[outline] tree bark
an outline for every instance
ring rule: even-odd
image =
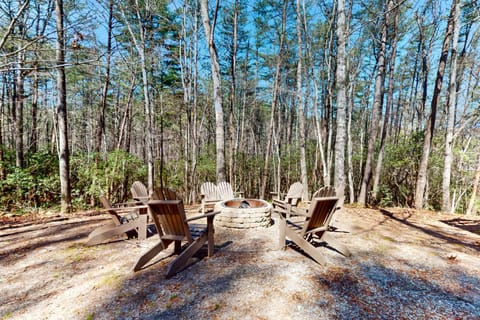
[[[136,0],[135,3],[136,16],[139,29],[139,33],[140,41],[137,40],[136,35],[133,31],[128,20],[125,15],[123,8],[121,8],[122,15],[126,24],[134,44],[140,57],[142,79],[144,100],[144,105],[146,125],[145,136],[144,134],[146,152],[147,164],[147,170],[148,188],[149,192],[153,192],[155,175],[154,174],[154,170],[153,137],[153,119],[149,90],[148,69],[145,51],[145,35],[138,0]]]
[[[58,144],[59,166],[59,170],[61,189],[61,213],[68,213],[71,209],[71,198],[70,175],[69,155],[67,109],[66,94],[65,63],[65,47],[64,24],[63,0],[55,0],[56,22],[56,31],[57,35],[56,52],[57,83],[58,99],[57,105],[58,127]]]
[[[2,84],[1,88],[0,105],[0,181],[5,179],[6,177],[6,169],[4,163],[5,158],[4,153],[4,145],[3,132],[4,114],[5,114],[4,110],[6,91],[6,74],[2,72]]]
[[[282,21],[280,37],[279,49],[278,53],[276,57],[276,68],[273,85],[272,92],[271,112],[270,119],[267,136],[267,142],[265,150],[265,159],[263,171],[262,176],[262,183],[260,193],[260,198],[265,199],[266,188],[267,184],[268,176],[268,172],[273,135],[274,125],[274,121],[275,113],[277,102],[280,73],[283,51],[285,37],[286,19],[286,14],[287,2],[288,1],[284,0],[283,6],[282,17]]]
[[[107,46],[105,68],[105,75],[100,104],[100,111],[98,115],[95,150],[97,153],[100,152],[104,133],[105,131],[105,115],[107,104],[107,99],[110,81],[111,54],[112,44],[112,36],[113,14],[113,6],[114,2],[113,0],[109,0],[109,13],[107,35]]]
[[[225,150],[224,125],[221,86],[221,78],[220,69],[216,47],[214,39],[214,33],[216,18],[211,25],[208,9],[208,0],[200,0],[201,10],[201,14],[206,37],[210,56],[212,76],[213,86],[213,94],[216,125],[216,175],[217,183],[225,181]],[[218,0],[217,0],[215,12],[214,16],[216,17],[218,11]]]
[[[372,109],[372,118],[368,141],[367,152],[363,175],[358,201],[361,204],[365,205],[367,201],[367,196],[372,173],[375,149],[379,128],[379,120],[382,116],[383,96],[384,92],[385,66],[385,62],[387,34],[387,29],[388,23],[386,15],[382,24],[381,31],[380,47],[379,50],[377,64],[377,72],[375,78],[375,82],[374,99]],[[388,12],[388,5],[386,5],[385,12]]]
[[[235,157],[235,131],[234,110],[235,106],[236,86],[236,74],[237,52],[237,48],[238,46],[237,41],[238,19],[238,0],[235,0],[234,8],[233,31],[233,35],[231,44],[232,48],[231,59],[230,64],[231,72],[230,95],[229,128],[229,180],[235,188],[235,165],[234,161]]]
[[[450,184],[452,165],[453,153],[454,129],[457,97],[457,48],[460,30],[460,22],[459,18],[460,14],[460,6],[457,2],[455,6],[455,11],[453,15],[453,33],[450,66],[450,74],[449,93],[447,107],[447,118],[445,142],[444,161],[444,166],[442,184],[442,211],[445,212],[453,213],[453,208],[450,197]]]
[[[23,131],[24,126],[23,122],[24,98],[25,95],[23,66],[24,62],[24,52],[20,51],[18,55],[18,66],[16,83],[15,90],[15,145],[16,165],[19,169],[24,167],[24,142],[23,138],[24,130]]]
[[[478,156],[477,167],[475,171],[475,174],[473,182],[471,197],[470,198],[466,212],[467,217],[468,216],[473,215],[474,211],[474,207],[476,198],[477,198],[478,188],[480,181],[480,153]]]
[[[342,205],[344,200],[345,188],[345,162],[346,130],[346,110],[347,106],[346,95],[346,43],[347,39],[346,28],[345,0],[337,0],[337,56],[336,83],[337,98],[336,103],[337,110],[336,123],[335,156],[334,185]]]
[[[306,136],[304,103],[302,85],[303,82],[302,75],[303,44],[302,39],[302,17],[301,13],[300,0],[296,0],[296,21],[297,43],[297,69],[296,74],[297,96],[298,111],[299,133],[300,163],[301,177],[301,181],[303,185],[303,199],[307,201],[309,192],[308,189],[308,180],[306,158]]]
[[[394,20],[392,29],[394,34],[391,43],[392,51],[389,59],[388,86],[388,91],[386,99],[385,115],[384,116],[383,121],[380,121],[381,128],[380,133],[380,143],[376,165],[374,172],[372,192],[372,199],[377,200],[379,188],[380,180],[383,164],[383,159],[386,140],[389,135],[389,130],[390,116],[393,104],[393,94],[395,79],[395,64],[397,53],[398,29],[398,20],[399,14],[397,8],[394,12]],[[389,2],[386,17],[386,19],[390,19],[390,13],[392,10],[394,5],[391,0]]]
[[[440,97],[440,93],[442,88],[442,84],[450,46],[450,41],[453,31],[453,16],[456,10],[457,0],[453,0],[451,10],[443,43],[441,55],[439,63],[431,105],[431,111],[426,125],[424,141],[422,153],[417,175],[415,194],[415,209],[422,209],[425,203],[425,199],[429,197],[427,191],[426,193],[428,164],[435,126],[437,108]]]
[[[31,120],[32,126],[30,134],[30,139],[29,148],[31,153],[36,153],[38,149],[38,127],[37,129],[38,123],[38,102],[39,90],[38,86],[39,82],[38,75],[38,65],[39,64],[35,63],[34,68],[34,77],[32,85],[32,95],[31,116]]]

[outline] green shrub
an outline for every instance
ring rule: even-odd
[[[104,155],[95,154],[85,155],[79,155],[72,158],[71,169],[72,195],[80,205],[90,203],[91,198],[97,198],[102,194],[106,195],[112,202],[123,201],[129,196],[131,183],[136,180],[144,181],[146,176],[147,169],[143,162],[138,158],[123,151],[117,150]]]
[[[125,200],[129,196],[131,183],[135,180],[144,180],[146,176],[146,168],[142,161],[133,155],[120,151],[114,151],[102,156],[97,154],[81,155],[72,156],[70,162],[70,175],[72,202],[73,208],[85,208],[91,203],[91,199],[98,199],[99,194],[105,194],[114,202]],[[37,208],[50,208],[60,204],[60,183],[58,171],[58,156],[47,151],[40,151],[27,157],[26,168],[20,169],[13,165],[14,158],[2,163],[8,168],[6,178],[0,182],[0,210],[16,213],[22,213]]]
[[[59,196],[58,161],[57,156],[46,151],[40,151],[28,157],[26,167],[22,169],[10,165],[5,180],[0,181],[0,189],[1,193],[0,200],[0,205],[4,211],[21,212],[29,208],[45,208],[59,202]]]

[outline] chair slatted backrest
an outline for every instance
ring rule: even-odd
[[[312,200],[313,198],[326,197],[333,197],[337,196],[335,187],[331,186],[324,186],[316,191],[312,196]]]
[[[228,182],[220,182],[217,186],[217,190],[220,200],[228,200],[233,199],[235,198],[231,184]]]
[[[131,187],[131,191],[133,199],[139,201],[147,201],[149,198],[149,194],[147,188],[142,182],[138,181],[134,181]]]
[[[303,191],[303,187],[302,183],[298,182],[294,182],[290,187],[286,196],[285,197],[285,202],[289,203],[293,205],[297,205],[297,204],[302,197]]]
[[[220,197],[218,193],[218,189],[216,185],[210,182],[206,182],[202,184],[200,190],[201,194],[204,195],[204,200],[207,201],[211,201],[220,200]]]
[[[186,216],[182,200],[152,200],[147,203],[151,209],[152,217],[158,230],[161,229],[163,233],[162,238],[174,240],[181,240],[186,239],[189,243],[194,242],[190,232],[189,227],[186,221]]]
[[[320,198],[313,198],[308,210],[308,216],[307,220],[304,225],[302,232],[304,234],[312,230],[321,228],[325,226],[325,232],[327,228],[333,214],[336,210],[336,206],[338,201],[338,197],[324,197]]]

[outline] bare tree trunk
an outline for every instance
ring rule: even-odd
[[[336,105],[337,109],[336,124],[335,157],[334,185],[342,205],[344,200],[345,186],[345,162],[346,130],[346,109],[347,105],[346,96],[346,40],[346,23],[345,4],[344,0],[338,0],[337,3],[337,58],[336,81],[337,98]]]
[[[372,173],[375,149],[379,127],[379,120],[382,116],[385,70],[385,62],[387,34],[387,23],[388,25],[387,17],[384,17],[381,30],[381,40],[377,62],[377,71],[375,79],[375,83],[374,100],[372,108],[372,118],[368,141],[367,154],[363,175],[361,187],[358,199],[358,203],[365,205],[367,201],[367,196]],[[388,12],[387,5],[384,11]]]
[[[457,48],[460,30],[460,6],[458,3],[455,7],[455,11],[453,17],[453,33],[451,54],[450,67],[450,74],[449,93],[447,107],[447,119],[444,156],[444,166],[442,184],[442,211],[446,212],[453,213],[454,208],[451,203],[450,194],[450,183],[453,153],[454,129],[457,97]]]
[[[325,104],[324,125],[322,131],[325,132],[325,147],[326,171],[324,174],[324,184],[329,187],[332,183],[331,180],[332,176],[333,156],[332,148],[334,127],[333,122],[333,92],[336,84],[334,79],[332,79],[334,61],[334,49],[335,29],[335,14],[333,11],[329,23],[329,29],[324,57],[326,65],[325,93],[324,104]]]
[[[132,99],[134,91],[135,85],[136,79],[135,81],[136,76],[134,72],[132,75],[131,84],[128,93],[123,112],[122,120],[120,125],[117,143],[117,149],[122,149],[126,152],[129,152],[130,146],[130,133],[129,124],[131,123],[131,119]]]
[[[25,63],[25,51],[22,49],[23,43],[26,37],[26,33],[23,13],[17,17],[20,21],[17,28],[18,32],[17,36],[19,37],[17,45],[18,49],[17,57],[18,59],[17,64],[18,68],[16,76],[14,95],[15,107],[15,146],[16,166],[19,168],[23,168],[25,164],[24,153],[24,109],[25,87],[25,73],[24,69]],[[22,3],[19,1],[19,8]]]
[[[285,36],[286,18],[286,12],[287,2],[288,1],[284,0],[283,6],[282,17],[282,23],[281,30],[279,47],[279,51],[276,57],[276,68],[273,86],[272,90],[272,94],[271,113],[269,126],[267,136],[267,142],[265,150],[265,161],[262,176],[262,184],[260,192],[260,198],[265,200],[265,195],[268,176],[268,172],[270,156],[270,151],[272,144],[274,125],[274,119],[277,102],[280,73],[283,52],[283,48]]]
[[[132,29],[128,20],[125,15],[124,9],[121,7],[121,12],[135,46],[140,57],[141,68],[143,87],[144,103],[146,126],[146,131],[144,136],[146,149],[148,186],[149,192],[152,192],[154,187],[154,165],[153,144],[152,140],[153,136],[152,110],[149,91],[149,84],[147,71],[148,69],[145,52],[145,35],[138,0],[136,0],[135,5],[140,41],[137,40],[136,35]]]
[[[302,46],[303,48],[302,35],[302,18],[301,13],[300,0],[296,0],[296,13],[297,49],[298,55],[296,80],[297,88],[298,119],[299,124],[300,150],[300,161],[301,177],[301,181],[304,187],[303,190],[303,199],[307,201],[309,192],[308,189],[308,180],[306,160],[306,136],[304,104],[303,96],[302,83],[303,82],[302,77],[302,65],[303,53]]]
[[[378,195],[380,179],[383,165],[383,158],[385,146],[385,141],[389,135],[389,128],[390,118],[393,102],[393,93],[395,78],[395,65],[397,49],[398,34],[397,30],[398,24],[398,10],[395,10],[394,14],[395,14],[392,31],[394,34],[393,39],[391,44],[392,48],[392,52],[389,59],[389,76],[388,91],[386,103],[385,114],[382,122],[380,121],[381,128],[380,137],[380,143],[376,166],[374,172],[372,194],[372,198],[376,200]],[[392,1],[389,1],[386,17],[386,19],[390,19],[390,13],[392,10],[393,5]]]
[[[232,48],[231,65],[230,101],[229,122],[229,179],[230,183],[234,184],[235,180],[234,176],[235,168],[234,158],[235,154],[235,130],[234,113],[236,90],[236,71],[237,49],[237,40],[238,18],[238,0],[235,0],[234,8],[233,31],[233,35],[231,44]]]
[[[31,116],[31,120],[32,126],[30,136],[29,148],[32,153],[36,153],[38,149],[38,127],[37,129],[38,123],[38,98],[39,94],[38,87],[39,82],[38,77],[38,64],[35,64],[34,67],[34,72],[33,70],[34,76],[32,86],[32,95]]]
[[[418,171],[415,192],[415,209],[422,209],[428,194],[426,191],[427,183],[427,172],[430,153],[434,132],[437,109],[438,104],[442,87],[443,78],[448,56],[448,52],[450,47],[450,41],[453,31],[453,18],[457,4],[457,0],[453,0],[450,14],[441,53],[435,84],[431,105],[431,112],[426,125],[423,149]]]
[[[24,52],[20,51],[18,55],[18,68],[16,80],[15,92],[14,96],[15,102],[15,145],[16,165],[19,169],[24,167],[24,143],[23,139],[24,129],[23,119],[24,99],[25,94],[24,83],[23,63],[24,59]]]
[[[472,191],[468,206],[466,211],[466,215],[469,216],[473,214],[474,212],[474,208],[476,197],[477,199],[478,188],[480,181],[480,153],[478,156],[477,167],[475,171],[475,174],[473,182]]]
[[[184,94],[183,99],[187,114],[187,137],[185,145],[185,156],[187,160],[185,163],[185,180],[187,199],[187,204],[196,201],[196,172],[198,153],[198,141],[197,100],[197,90],[196,86],[197,80],[197,65],[198,27],[198,16],[194,8],[190,9],[188,5],[188,1],[184,1],[182,16],[182,34],[183,40],[180,44],[181,46],[179,51],[180,57],[180,62],[182,85]],[[190,10],[193,17],[191,29],[191,36],[192,40],[189,41],[188,26],[188,22],[187,18]]]
[[[200,4],[201,6],[201,14],[204,28],[209,50],[210,56],[212,74],[214,107],[216,118],[216,167],[217,183],[225,181],[225,147],[223,109],[222,103],[220,66],[219,65],[217,52],[214,39],[214,31],[216,23],[216,18],[218,11],[218,0],[217,0],[214,15],[213,23],[211,25],[208,9],[208,0],[201,0]]]
[[[107,47],[106,56],[105,75],[100,104],[100,111],[98,116],[96,138],[95,151],[100,152],[101,148],[102,140],[105,130],[105,115],[107,104],[107,97],[109,88],[110,80],[111,55],[112,43],[112,36],[113,14],[113,6],[114,2],[113,0],[109,0],[109,14],[107,34]]]
[[[68,213],[71,209],[71,198],[70,175],[69,156],[67,110],[66,94],[65,63],[65,45],[64,26],[63,21],[64,17],[63,6],[63,0],[56,0],[55,2],[57,39],[56,48],[57,81],[58,101],[57,107],[58,123],[58,143],[59,165],[59,170],[61,189],[61,213]]]
[[[4,110],[6,91],[6,74],[2,73],[2,82],[0,101],[0,181],[5,179],[6,177],[6,169],[4,165],[4,159],[5,161],[4,152],[4,145],[3,132],[4,114],[5,114]]]
[[[41,45],[35,42],[34,47],[33,75],[32,92],[31,120],[31,130],[30,135],[29,148],[30,152],[35,153],[38,151],[39,141],[39,133],[40,129],[38,127],[38,112],[39,90],[39,72],[40,49]],[[54,10],[53,6],[49,5],[46,13],[45,11],[45,17],[43,20],[38,18],[35,23],[35,33],[37,38],[43,37],[45,33],[45,30]],[[41,3],[38,2],[35,4],[37,12],[41,12]]]

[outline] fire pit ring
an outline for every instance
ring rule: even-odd
[[[221,202],[220,202],[215,205],[215,211],[220,211],[221,213],[217,214],[214,219],[215,225],[228,228],[246,229],[250,228],[267,227],[271,225],[271,204],[261,199],[233,199]]]

